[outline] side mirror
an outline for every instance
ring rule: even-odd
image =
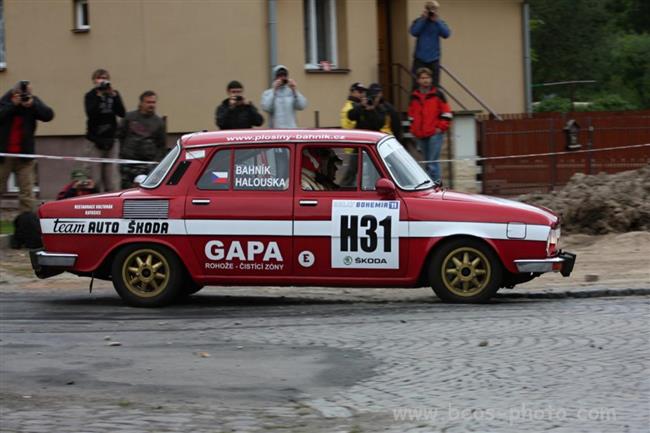
[[[143,174],[139,174],[141,175],[137,175],[133,180],[133,183],[136,185],[140,185],[147,177],[147,175]]]
[[[383,197],[394,197],[396,194],[396,188],[394,183],[390,180],[386,178],[380,178],[376,181],[375,188],[378,194]]]

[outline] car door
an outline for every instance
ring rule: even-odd
[[[264,277],[290,275],[292,271],[292,236],[293,190],[290,169],[293,157],[290,146],[274,144],[259,145],[239,145],[235,147],[219,147],[206,157],[207,161],[197,181],[187,192],[186,205],[186,228],[203,275],[212,276]]]
[[[322,144],[302,144],[297,147],[295,156],[297,163],[294,186],[294,249],[297,259],[294,265],[295,275],[305,277],[317,277],[323,280],[352,277],[399,277],[405,275],[408,262],[408,240],[406,236],[400,238],[400,228],[404,231],[407,211],[399,196],[389,199],[380,196],[375,189],[375,183],[378,178],[386,176],[370,146],[359,144],[330,145]]]

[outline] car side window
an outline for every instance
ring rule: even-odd
[[[352,147],[345,148],[337,147],[315,146],[310,146],[303,149],[301,157],[301,184],[302,190],[309,191],[353,190],[357,190],[358,168],[358,155],[359,149]]]
[[[203,190],[228,190],[230,187],[230,169],[231,149],[226,149],[217,151],[201,176],[197,184],[197,188]]]
[[[289,149],[284,147],[265,147],[261,148],[250,148],[236,149],[234,154],[233,179],[233,190],[251,190],[280,191],[289,189],[289,168],[290,158]]]
[[[362,182],[361,189],[364,191],[375,191],[375,186],[377,181],[381,176],[374,163],[368,153],[363,149],[362,156]]]

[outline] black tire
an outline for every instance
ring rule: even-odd
[[[204,288],[204,286],[196,283],[195,282],[190,280],[190,282],[186,282],[184,285],[183,290],[184,294],[189,296],[199,292],[200,290]]]
[[[429,280],[436,295],[445,302],[468,303],[481,303],[486,302],[495,295],[501,284],[503,269],[500,261],[492,249],[476,239],[466,238],[458,238],[442,244],[433,255],[429,267]]]
[[[186,271],[175,253],[163,246],[147,244],[133,244],[122,248],[116,255],[112,264],[112,276],[113,284],[118,294],[127,304],[137,307],[158,307],[171,304],[178,296],[182,287],[182,278]]]

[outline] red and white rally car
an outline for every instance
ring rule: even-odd
[[[198,133],[184,136],[138,188],[47,203],[39,207],[44,249],[32,252],[32,264],[37,276],[44,278],[64,271],[113,281],[117,293],[131,306],[158,306],[171,303],[180,295],[194,293],[206,285],[305,285],[371,287],[418,287],[429,285],[443,301],[485,302],[502,287],[511,287],[553,270],[569,276],[576,256],[557,249],[560,233],[559,218],[549,210],[502,199],[441,190],[394,137],[367,131],[345,130],[248,130]]]

